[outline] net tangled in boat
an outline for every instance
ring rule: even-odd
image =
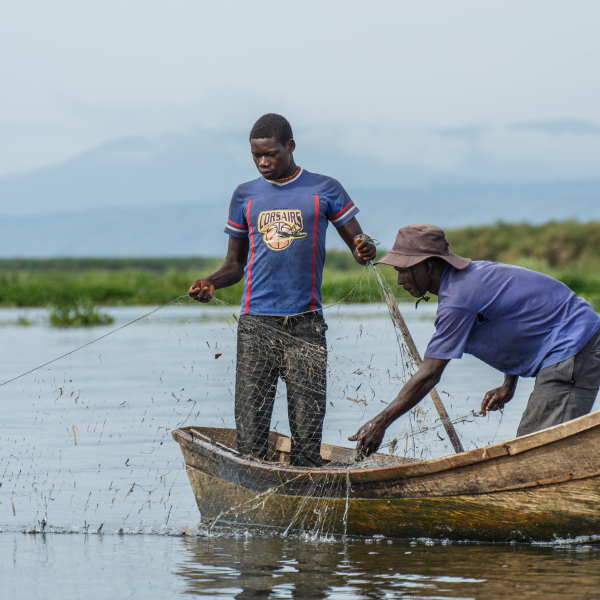
[[[344,519],[344,503],[332,505],[329,499],[346,495],[344,479],[334,472],[367,469],[375,462],[393,464],[407,460],[419,460],[451,453],[452,447],[429,398],[391,428],[378,457],[357,463],[349,437],[392,400],[416,367],[391,317],[384,297],[392,291],[374,267],[366,268],[350,295],[324,309],[324,320],[299,316],[264,319],[240,317],[239,309],[214,299],[207,307],[183,298],[111,335],[110,328],[53,332],[43,326],[20,332],[18,342],[28,344],[28,356],[13,354],[4,363],[3,380],[79,345],[85,348],[0,388],[2,414],[0,528],[30,531],[159,532],[197,531],[199,517],[178,446],[172,439],[172,430],[193,426],[237,430],[228,450],[256,464],[290,465],[310,473],[308,495],[298,496],[297,511],[288,515],[285,529],[326,533]],[[256,485],[218,520],[235,522],[244,511],[278,492]],[[468,420],[464,399],[450,399],[448,410],[458,420]],[[113,310],[119,328],[139,315],[139,308]],[[322,438],[323,447],[346,446],[344,457],[325,453],[313,442]],[[269,431],[285,441],[282,448],[269,450]],[[419,327],[432,328],[431,307]],[[480,445],[490,440],[468,437]]]

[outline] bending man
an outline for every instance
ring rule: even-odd
[[[427,292],[438,296],[436,331],[427,347],[422,365],[405,385],[393,402],[349,439],[357,442],[357,449],[368,455],[377,450],[389,425],[416,405],[437,385],[448,362],[469,353],[504,373],[504,384],[486,393],[482,405],[483,413],[500,409],[513,398],[519,377],[536,377],[535,385],[517,431],[518,437],[571,420],[591,412],[600,384],[600,318],[585,300],[576,296],[567,286],[551,277],[519,267],[484,261],[472,261],[449,252],[444,231],[431,225],[410,225],[399,230],[393,250],[377,262],[393,266],[398,271],[398,283],[414,297],[423,298]]]
[[[197,281],[190,288],[189,295],[201,302],[208,302],[216,290],[233,285],[245,277],[245,288],[238,328],[235,401],[238,452],[266,459],[271,418],[278,378],[282,377],[287,387],[288,409],[292,439],[290,462],[294,465],[312,467],[321,465],[320,447],[326,404],[326,328],[321,307],[321,285],[325,253],[325,239],[328,222],[333,224],[359,264],[364,264],[375,257],[374,246],[366,242],[356,218],[358,210],[341,185],[333,178],[308,172],[295,164],[293,155],[295,144],[289,122],[282,116],[267,113],[256,122],[250,134],[251,153],[261,177],[237,187],[232,198],[225,232],[230,236],[226,259],[215,273]]]

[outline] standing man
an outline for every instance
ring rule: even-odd
[[[400,229],[393,249],[378,262],[393,266],[398,273],[398,283],[414,297],[428,299],[423,295],[429,292],[438,296],[436,331],[427,348],[421,367],[404,386],[394,401],[349,439],[357,442],[357,450],[369,455],[377,450],[389,425],[416,405],[437,385],[448,362],[469,353],[504,373],[504,384],[487,392],[482,403],[483,413],[500,409],[513,398],[519,377],[536,377],[535,385],[517,431],[518,437],[583,416],[591,411],[600,385],[600,318],[585,300],[576,296],[566,285],[549,276],[518,267],[485,261],[472,261],[449,252],[444,232],[432,225],[412,225]]]
[[[201,302],[209,302],[216,290],[233,285],[245,277],[245,287],[238,329],[235,400],[238,452],[263,459],[267,456],[269,430],[278,378],[286,383],[292,445],[290,459],[291,465],[313,467],[321,465],[320,447],[326,404],[326,325],[322,315],[321,300],[321,285],[325,253],[326,230],[329,222],[333,224],[359,264],[364,264],[375,257],[375,248],[364,234],[356,218],[358,210],[341,185],[333,178],[308,172],[295,164],[293,153],[296,147],[289,122],[280,115],[266,114],[255,123],[250,134],[251,153],[261,177],[238,186],[232,198],[225,232],[230,236],[227,257],[216,272],[194,282],[189,291],[190,296]]]

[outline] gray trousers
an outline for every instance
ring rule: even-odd
[[[600,329],[577,354],[561,362],[541,370],[536,377],[535,385],[517,431],[518,437],[574,419],[589,413],[593,407],[600,385]]]
[[[289,420],[292,439],[290,461],[291,465],[312,467],[321,465],[320,449],[326,406],[326,378],[327,356],[325,331],[327,326],[322,316],[316,312],[287,317],[242,315],[239,320],[238,330],[235,399],[235,411],[238,452],[264,459],[267,455],[269,432],[278,378],[286,382]]]

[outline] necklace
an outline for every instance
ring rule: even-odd
[[[291,179],[292,179],[297,176],[300,171],[300,166],[298,166],[296,170],[291,176],[284,178],[274,180],[280,183],[288,181]]]

